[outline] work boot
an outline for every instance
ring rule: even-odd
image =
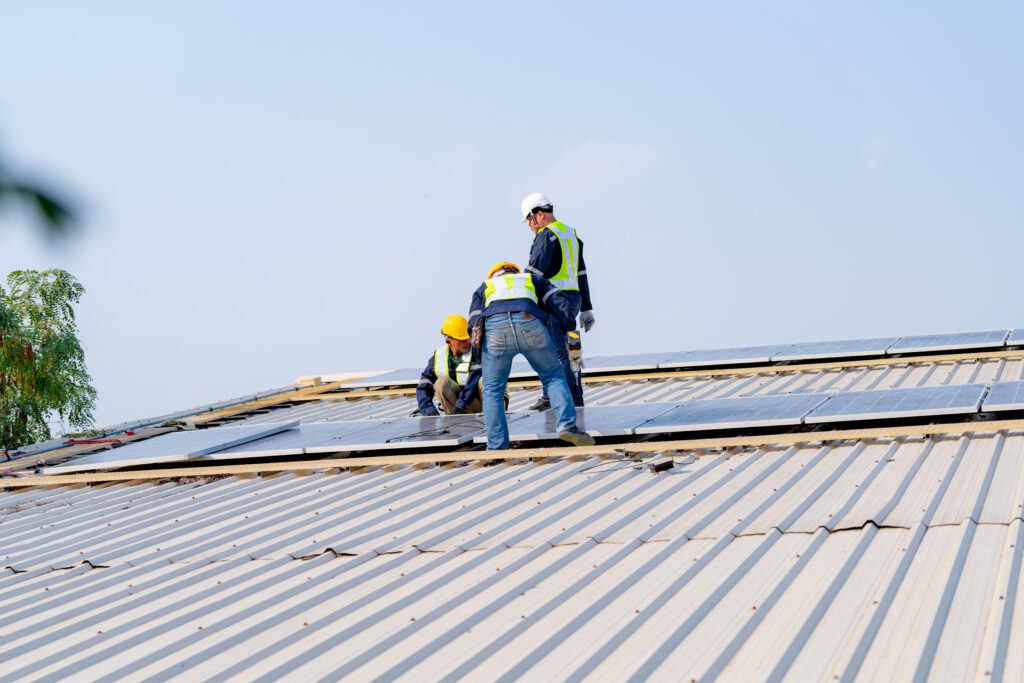
[[[534,403],[529,406],[526,410],[537,411],[545,411],[551,408],[550,400],[546,397],[542,396]]]
[[[559,432],[559,439],[570,443],[576,446],[590,446],[595,444],[595,440],[591,436],[574,426],[573,428],[565,430]]]

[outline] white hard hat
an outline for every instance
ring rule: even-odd
[[[552,205],[552,203],[543,193],[531,193],[522,200],[521,207],[521,211],[523,215],[522,222],[526,222],[529,216],[533,210],[539,207]]]

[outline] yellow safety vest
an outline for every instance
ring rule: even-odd
[[[575,231],[560,221],[556,221],[543,228],[551,231],[559,240],[562,258],[559,270],[549,281],[560,290],[579,291],[578,281],[579,259],[579,243]]]
[[[485,309],[494,301],[508,300],[526,298],[537,304],[538,300],[532,278],[528,273],[500,275],[485,281],[484,304]]]
[[[449,371],[449,363],[450,347],[446,344],[436,350],[434,356],[434,370],[437,377],[447,377],[451,378]],[[472,349],[460,358],[455,370],[457,375],[453,378],[459,386],[465,386],[468,380],[472,356]]]

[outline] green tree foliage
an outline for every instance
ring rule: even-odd
[[[70,274],[58,268],[45,271],[23,270],[9,273],[6,292],[0,285],[0,447],[11,448],[52,438],[47,421],[55,415],[76,429],[91,426],[97,393],[86,370],[84,352],[78,338],[73,305],[79,302],[85,288]]]

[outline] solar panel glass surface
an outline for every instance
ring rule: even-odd
[[[1010,382],[997,382],[993,383],[982,405],[982,411],[1024,410],[1024,381],[1012,381]]]
[[[828,400],[830,394],[789,394],[765,396],[690,401],[648,421],[635,429],[635,434],[649,434],[717,429],[799,425],[804,417],[814,408]]]
[[[617,436],[630,435],[636,427],[650,419],[671,410],[676,404],[672,403],[652,403],[591,406],[577,408],[577,427],[594,436]],[[557,439],[558,435],[556,419],[553,409],[541,412],[517,413],[515,421],[509,415],[509,437],[511,441],[523,441]],[[486,433],[473,439],[478,443],[486,443]]]
[[[660,363],[666,362],[675,356],[679,355],[679,352],[664,352],[660,353],[647,353],[591,357],[584,360],[583,374],[605,372],[654,370],[658,368]]]
[[[773,356],[782,352],[792,344],[771,345],[736,347],[696,350],[680,353],[667,359],[659,364],[659,368],[698,367],[737,364],[766,363],[770,361]]]
[[[999,330],[942,334],[905,336],[888,348],[887,353],[892,354],[920,352],[934,352],[976,348],[987,348],[1002,347],[1010,331],[1005,329]]]
[[[977,412],[987,384],[975,384],[852,392],[840,392],[805,418],[807,424],[872,419],[884,419],[931,415],[945,415]]]
[[[795,344],[772,357],[772,361],[785,361],[858,356],[883,355],[888,347],[897,341],[898,337],[884,337],[880,338],[802,343]]]
[[[99,453],[86,456],[61,464],[41,469],[44,474],[64,473],[131,466],[185,461],[198,458],[212,452],[298,427],[296,422],[224,427],[174,432]]]

